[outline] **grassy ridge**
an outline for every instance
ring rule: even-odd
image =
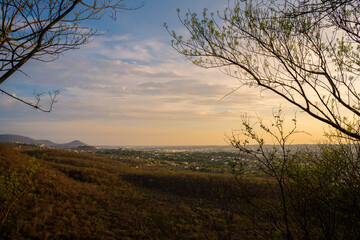
[[[239,206],[246,206],[246,202],[241,197],[244,191],[244,185],[240,183],[246,180],[246,191],[249,195],[253,194],[272,195],[265,180],[256,178],[235,180],[234,176],[225,174],[201,173],[178,170],[172,170],[156,165],[148,166],[111,159],[106,156],[74,153],[62,150],[44,150],[32,148],[18,148],[0,143],[0,164],[8,173],[35,158],[35,162],[40,164],[34,183],[35,188],[28,194],[20,199],[12,210],[11,215],[1,231],[3,238],[14,239],[172,239],[259,239],[258,228],[247,218]]]

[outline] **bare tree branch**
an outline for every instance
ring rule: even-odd
[[[53,108],[53,106],[57,101],[57,97],[60,93],[60,91],[58,90],[54,90],[53,93],[49,92],[50,104],[48,105],[50,105],[48,109],[43,109],[39,104],[41,100],[40,98],[43,93],[38,93],[34,92],[34,95],[36,102],[37,103],[33,104],[27,101],[17,97],[1,89],[0,88],[0,92],[14,99],[32,107],[43,112],[51,112]]]
[[[165,25],[173,39],[172,44],[173,48],[196,65],[205,68],[212,68],[227,69],[226,73],[240,80],[241,84],[255,87],[275,93],[313,117],[337,129],[352,138],[360,140],[360,87],[357,83],[360,75],[360,5],[360,1],[350,0],[322,1],[321,0],[297,1],[264,0],[244,1],[236,0],[221,13],[214,14],[204,10],[201,15],[188,11],[183,18],[179,13],[179,19],[188,31],[188,39],[176,34]]]
[[[143,3],[135,7],[128,7],[124,4],[124,0],[91,0],[87,1],[81,0],[3,0],[0,4],[0,84],[4,82],[24,65],[28,60],[33,59],[41,61],[53,61],[62,53],[69,50],[78,48],[82,45],[88,43],[95,36],[100,34],[82,23],[88,20],[100,20],[104,14],[109,13],[115,20],[117,11],[124,10],[132,10],[141,7]],[[31,106],[41,110],[38,106],[16,98],[3,91],[3,93]]]

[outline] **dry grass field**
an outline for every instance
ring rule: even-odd
[[[257,239],[266,238],[259,229],[266,227],[257,225],[248,214],[252,207],[245,199],[261,195],[263,199],[270,199],[274,188],[266,179],[253,177],[249,178],[237,177],[227,174],[204,173],[180,170],[172,170],[156,165],[148,166],[138,161],[129,159],[121,161],[102,155],[73,153],[65,150],[48,149],[0,144],[0,166],[2,178],[0,191],[3,196],[1,237],[5,239]],[[6,208],[12,202],[10,212],[5,216]]]

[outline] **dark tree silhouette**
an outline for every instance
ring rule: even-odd
[[[123,0],[16,0],[5,0],[0,2],[0,17],[1,21],[0,34],[0,84],[7,80],[10,76],[20,69],[25,63],[31,59],[42,61],[53,61],[62,53],[68,50],[78,48],[82,45],[88,43],[98,32],[84,25],[84,22],[90,20],[100,20],[106,12],[110,13],[113,18],[116,18],[116,13],[120,10],[131,9],[126,7]],[[51,104],[49,110],[44,110],[39,107],[39,95],[35,95],[36,103],[34,104],[26,102],[2,90],[0,91],[35,108],[49,112],[56,101],[57,91],[50,95]]]
[[[352,0],[325,1],[319,0],[299,1],[279,1],[275,0],[259,1],[242,1],[236,0],[221,13],[213,14],[205,9],[201,16],[189,11],[183,18],[179,13],[179,18],[188,31],[189,37],[180,36],[173,31],[168,31],[173,38],[172,45],[178,52],[186,57],[196,65],[206,68],[222,68],[229,75],[237,78],[244,85],[270,91],[277,94],[313,117],[331,126],[354,139],[360,140],[360,100],[358,79],[360,71],[360,2]]]

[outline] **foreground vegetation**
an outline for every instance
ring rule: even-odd
[[[242,215],[235,206],[246,203],[237,197],[241,195],[239,185],[231,174],[203,173],[179,170],[173,170],[154,164],[150,166],[127,160],[123,162],[118,159],[111,159],[103,155],[85,154],[75,153],[62,150],[48,149],[0,144],[0,163],[2,168],[1,195],[3,203],[16,199],[7,217],[2,216],[4,223],[1,229],[1,238],[10,239],[257,239],[258,232],[250,220]],[[266,197],[271,194],[265,179],[254,178],[248,180],[247,190],[255,194],[261,194]],[[11,196],[7,193],[12,185]],[[2,204],[2,213],[6,204]],[[22,187],[26,187],[21,195]]]
[[[278,137],[278,144],[273,147],[264,144],[262,140],[245,121],[245,137],[240,139],[234,136],[228,140],[237,148],[257,162],[257,174],[244,172],[247,166],[241,164],[242,158],[229,165],[229,169],[222,172],[204,172],[178,167],[171,167],[162,160],[153,159],[149,165],[149,158],[133,157],[128,151],[126,157],[112,154],[100,153],[77,153],[64,150],[44,149],[34,146],[25,146],[0,144],[0,239],[7,239],[266,239],[360,239],[360,175],[359,143],[337,137],[337,144],[323,145],[314,150],[289,151],[282,126],[282,118],[277,115],[273,127],[279,131],[276,135],[272,130],[260,124],[264,131]],[[246,148],[246,136],[258,142],[258,148]]]

